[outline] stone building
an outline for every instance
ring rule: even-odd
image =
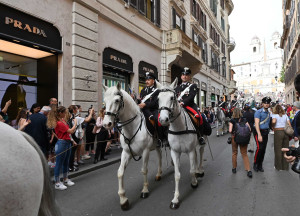
[[[284,58],[283,63],[285,74],[285,95],[287,103],[292,104],[296,100],[298,100],[295,91],[293,82],[296,75],[300,73],[300,48],[299,44],[300,40],[300,0],[283,0],[282,3],[283,12],[282,10],[283,20],[283,31],[280,46],[284,51]]]
[[[48,104],[49,97],[57,97],[60,105],[81,104],[85,111],[92,105],[98,109],[102,106],[102,83],[109,86],[114,86],[119,80],[124,90],[133,90],[137,93],[145,84],[144,76],[146,72],[154,72],[162,83],[169,83],[179,76],[184,67],[192,68],[193,78],[199,87],[198,104],[204,106],[209,106],[215,103],[220,95],[230,96],[235,87],[235,81],[231,80],[230,71],[230,53],[234,48],[235,44],[230,39],[228,18],[234,7],[231,0],[133,0],[55,0],[51,1],[37,0],[24,1],[12,0],[0,0],[0,100],[10,85],[21,86],[26,93],[26,106],[30,108],[33,103]]]
[[[253,96],[259,101],[262,97],[267,95],[271,97],[273,101],[284,101],[284,83],[280,82],[280,73],[282,69],[283,53],[279,46],[280,44],[281,36],[278,32],[274,32],[270,38],[263,42],[256,36],[253,37],[249,46],[249,50],[247,58],[247,62],[239,63],[241,64],[232,65],[232,68],[235,72],[234,78],[237,82],[238,91],[246,97]]]

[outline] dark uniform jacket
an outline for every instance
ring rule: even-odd
[[[219,101],[218,104],[218,106],[223,107],[221,108],[226,109],[226,102],[223,103],[223,101]],[[219,105],[222,104],[221,106]]]
[[[197,93],[197,88],[196,84],[192,84],[187,92],[181,97],[181,101],[179,102],[183,102],[185,106],[189,106],[193,108],[197,111],[197,105],[195,104],[194,99]],[[175,88],[175,91],[177,95],[178,98],[184,90],[192,83],[188,82],[187,83],[183,83]]]
[[[141,91],[140,96],[140,100],[137,102],[139,103],[149,94],[150,94],[154,91],[155,91],[151,96],[148,100],[145,101],[146,106],[145,106],[142,110],[146,118],[147,118],[152,115],[156,116],[158,111],[158,98],[159,90],[154,90],[157,89],[153,86],[151,87],[144,87]]]
[[[244,111],[243,117],[246,118],[247,121],[251,128],[252,133],[254,130],[254,121],[255,123],[254,118],[254,112],[249,110],[248,109],[245,113]]]
[[[232,100],[231,103],[231,108],[238,106],[237,105],[237,101],[236,100]]]

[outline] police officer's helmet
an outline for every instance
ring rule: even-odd
[[[146,77],[145,78],[146,80],[151,79],[156,80],[156,78],[154,74],[155,73],[147,72],[146,73]]]
[[[191,75],[191,70],[189,68],[185,67],[184,70],[183,72],[182,70],[182,75]]]
[[[271,98],[267,96],[268,97],[264,97],[262,100],[262,103],[269,104],[270,104],[272,100],[271,99]]]

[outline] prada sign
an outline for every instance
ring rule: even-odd
[[[57,28],[50,23],[39,19],[30,15],[15,9],[0,3],[0,39],[2,39],[23,45],[31,47],[50,52],[61,53],[62,49],[61,45],[62,39],[59,32]]]
[[[18,28],[25,31],[35,34],[40,35],[44,37],[47,37],[44,31],[45,30],[40,29],[34,26],[30,26],[29,24],[24,24],[20,21],[12,19],[13,18],[5,17],[5,24],[13,26],[14,28]]]
[[[130,73],[133,73],[133,65],[132,58],[128,55],[126,54],[111,48],[105,48],[103,52],[103,65],[109,67],[116,69],[123,70]]]
[[[144,78],[145,78],[145,76],[147,72],[154,73],[154,74],[158,80],[159,76],[158,78],[158,72],[157,67],[153,65],[143,61],[142,60],[139,64],[139,77]]]

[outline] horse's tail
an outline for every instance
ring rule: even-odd
[[[44,155],[37,143],[34,141],[32,137],[25,133],[21,133],[27,141],[32,145],[39,155],[40,156],[44,174],[44,179],[43,190],[39,211],[39,216],[60,216],[61,214],[59,209],[56,204],[56,202],[54,196],[53,188],[51,186],[50,173],[48,165]]]

